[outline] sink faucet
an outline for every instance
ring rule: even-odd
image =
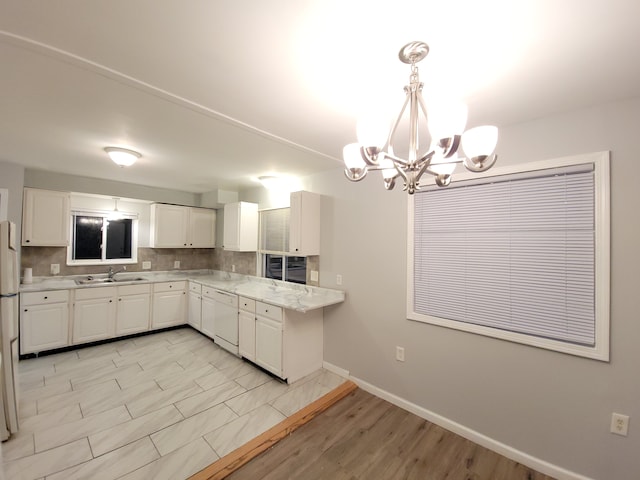
[[[116,274],[126,270],[126,266],[124,266],[121,270],[115,271],[114,271],[112,266],[110,266],[109,269],[108,273],[108,277],[109,279],[113,279],[113,278]]]

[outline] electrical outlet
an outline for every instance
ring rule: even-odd
[[[314,270],[311,270],[310,273],[310,281],[317,282],[319,278],[319,272]]]
[[[54,275],[58,275],[60,272],[60,264],[51,264],[50,268],[51,270],[51,274]]]
[[[145,270],[150,270],[151,268],[151,262],[149,261],[143,261],[142,264],[142,269]]]
[[[402,362],[406,361],[405,360],[405,350],[403,347],[397,346],[396,347],[396,360]]]
[[[236,267],[235,264],[232,264],[231,267],[232,272],[235,272],[236,271]]]
[[[175,261],[174,262],[174,269],[179,269],[180,267],[180,262],[181,261],[177,260]]]
[[[342,285],[342,276],[341,274],[337,274],[336,277],[336,284],[338,285]]]
[[[617,413],[612,413],[610,431],[615,434],[623,436],[627,436],[628,432],[629,422],[629,416]]]

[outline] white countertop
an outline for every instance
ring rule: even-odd
[[[287,309],[304,312],[343,302],[345,298],[345,291],[303,285],[258,277],[214,270],[194,270],[196,271],[142,272],[134,272],[118,273],[116,277],[119,281],[114,283],[102,283],[87,285],[78,285],[74,280],[88,277],[81,275],[62,277],[33,277],[33,283],[21,285],[20,292],[26,292],[67,289],[89,288],[146,283],[151,283],[186,280],[191,280],[216,289],[261,301]],[[126,278],[145,278],[144,281],[127,282]],[[105,275],[91,275],[95,278],[107,277]]]

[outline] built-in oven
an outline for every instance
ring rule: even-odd
[[[237,295],[216,290],[213,293],[215,318],[214,327],[214,341],[219,345],[234,354],[238,355],[238,297]]]

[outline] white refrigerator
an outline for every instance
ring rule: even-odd
[[[16,227],[14,223],[3,220],[0,224],[0,394],[0,439],[4,441],[8,439],[10,435],[18,431],[17,392],[16,384],[18,353],[18,303],[19,273],[17,261],[16,234]]]

